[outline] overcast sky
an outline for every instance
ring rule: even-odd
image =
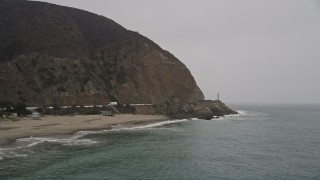
[[[126,28],[143,34],[158,44],[164,49],[170,51],[188,67],[205,95],[206,99],[215,99],[218,91],[222,100],[228,103],[252,102],[257,103],[320,103],[320,0],[157,0],[42,0],[51,3],[87,10],[112,19]]]

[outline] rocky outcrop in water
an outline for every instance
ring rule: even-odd
[[[117,107],[121,110],[119,111],[124,113],[143,114],[151,114],[155,115],[157,114],[166,115],[172,118],[177,119],[185,119],[196,118],[209,120],[216,117],[234,114],[239,114],[235,111],[226,106],[223,102],[216,100],[212,101],[210,100],[206,100],[190,103],[182,103],[174,99],[170,99],[170,101],[162,104],[149,106],[151,105],[139,106],[133,106]]]
[[[167,107],[163,107],[166,109],[166,114],[171,117],[179,119],[192,118],[196,118],[209,120],[215,117],[233,114],[238,114],[237,112],[233,110],[226,106],[223,102],[219,101],[203,100],[204,101],[200,101],[191,103],[167,103]]]

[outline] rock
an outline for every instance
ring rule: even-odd
[[[228,107],[223,103],[220,101],[215,101],[208,100],[204,101],[200,101],[192,103],[183,103],[177,102],[179,103],[170,102],[165,105],[160,105],[156,106],[156,108],[155,112],[158,113],[165,114],[171,117],[179,119],[185,119],[196,118],[201,119],[210,120],[214,118],[218,118],[220,116],[228,115],[233,114],[237,114],[237,112],[233,110]]]

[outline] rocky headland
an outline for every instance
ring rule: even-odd
[[[213,117],[236,113],[219,101],[205,101],[204,96],[187,67],[173,55],[146,37],[136,32],[128,30],[110,19],[82,10],[41,2],[21,0],[0,0],[0,91],[0,101],[9,101],[13,103],[23,103],[29,106],[45,107],[50,106],[79,106],[103,104],[113,101],[123,104],[152,104],[147,106],[117,107],[116,111],[120,113],[132,112],[138,114],[161,114],[176,118],[187,118],[196,117],[204,119],[209,119]]]

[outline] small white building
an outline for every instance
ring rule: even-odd
[[[104,116],[113,116],[112,111],[101,111],[101,115]]]
[[[116,106],[118,103],[116,102],[110,102],[108,105]]]
[[[40,113],[36,112],[33,112],[32,114],[32,118],[35,119],[39,119],[40,117]]]
[[[35,110],[39,107],[26,107],[27,110]]]

